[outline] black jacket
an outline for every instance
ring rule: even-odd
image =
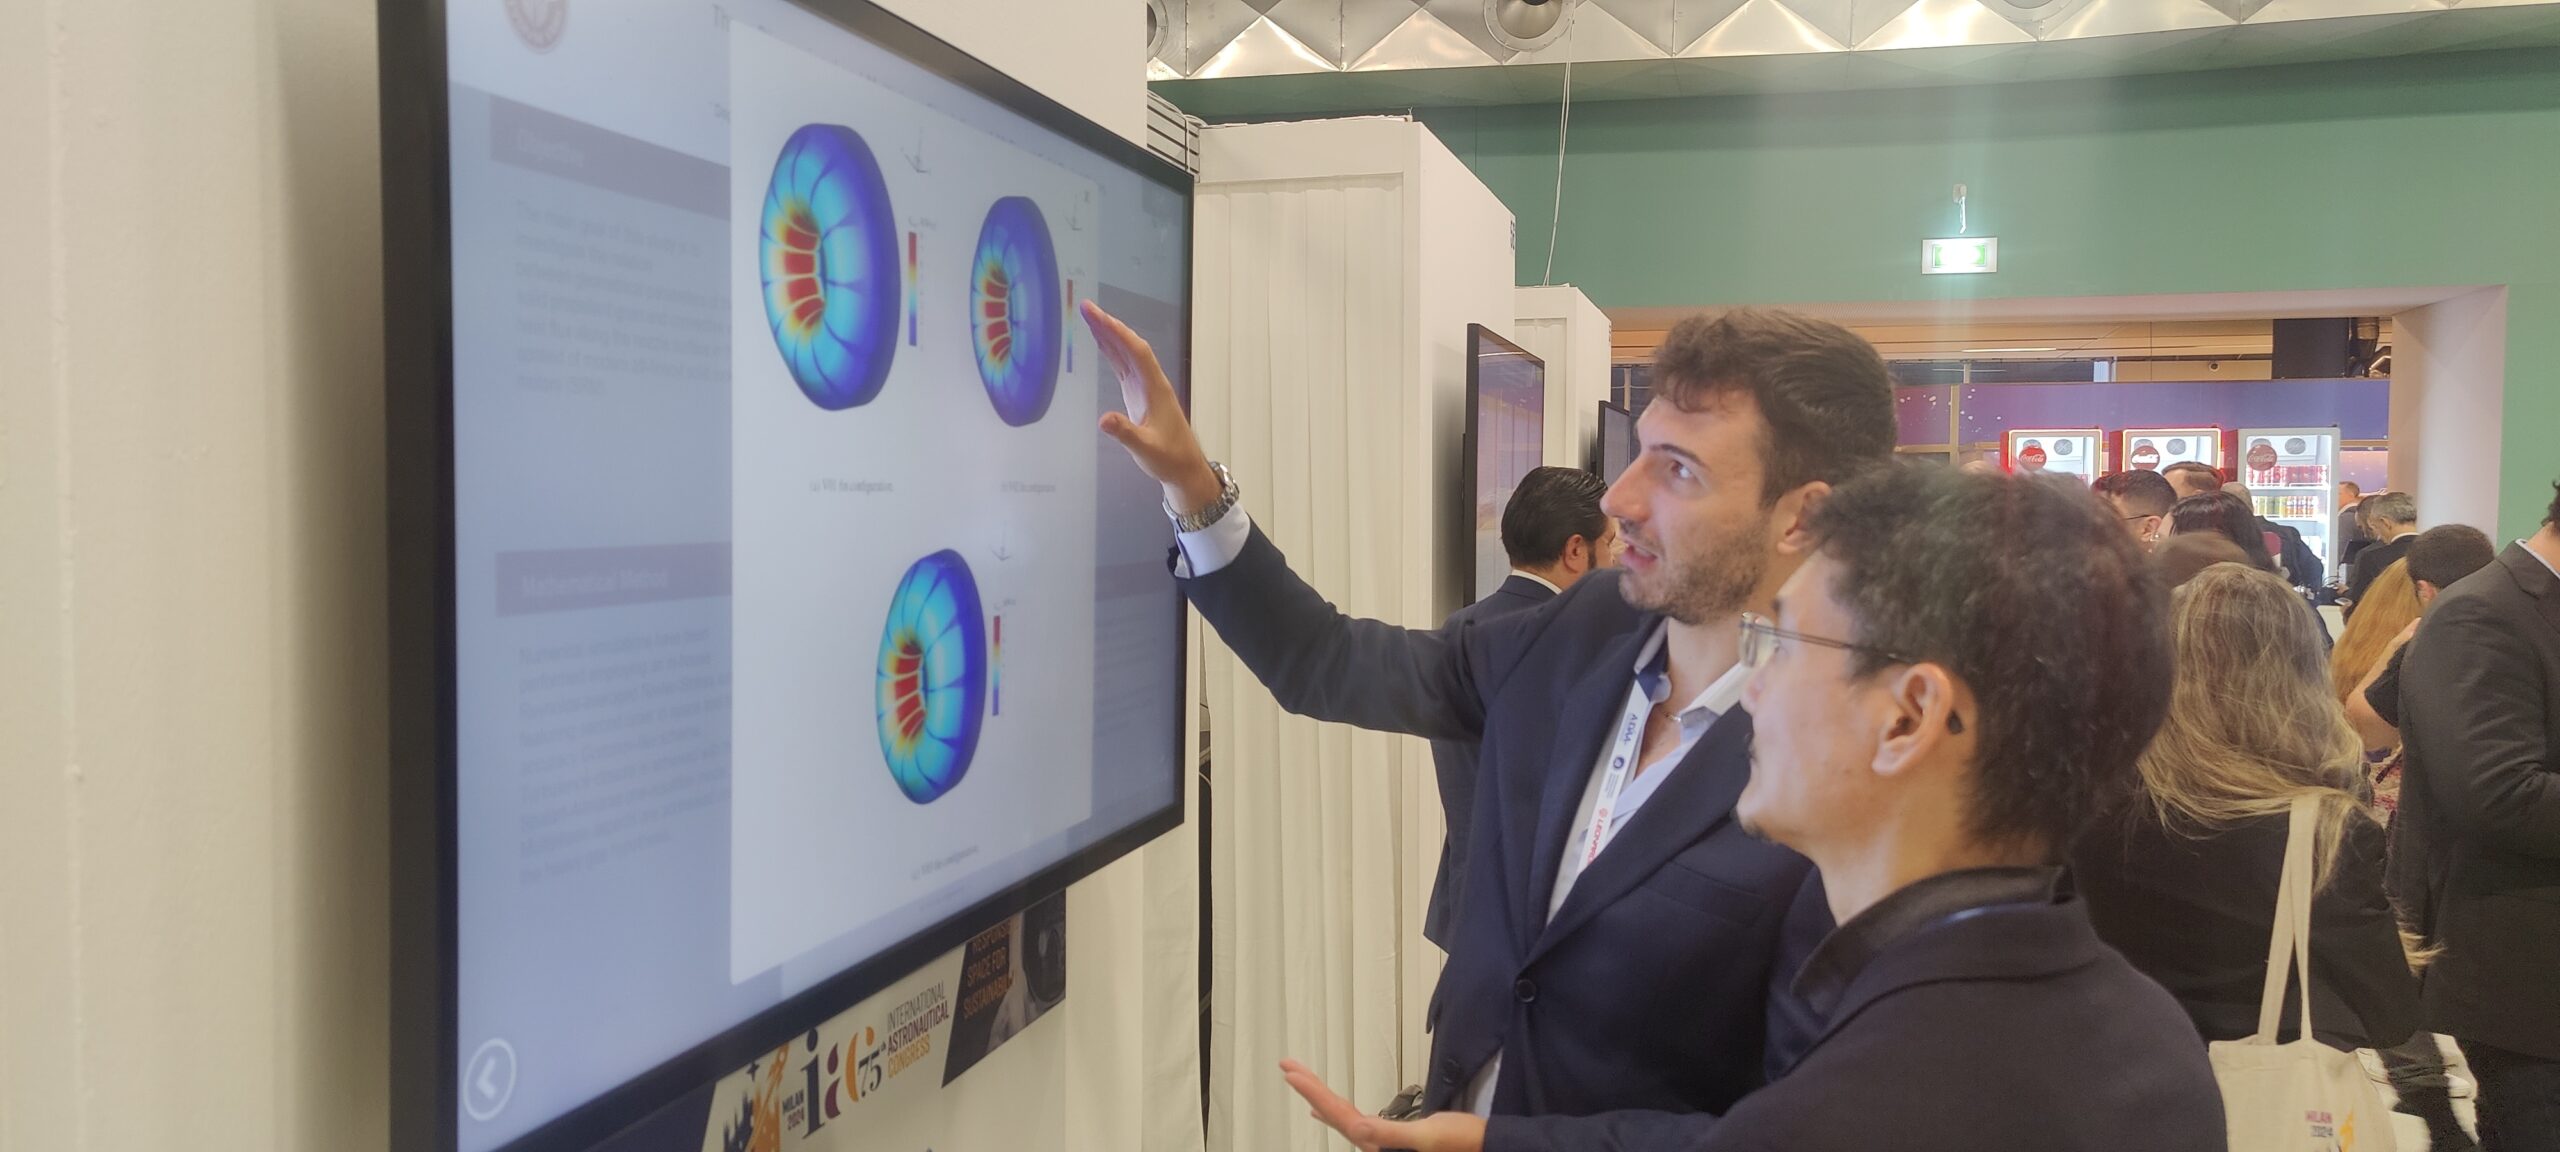
[[[2403,558],[2416,538],[2413,534],[2392,541],[2372,543],[2361,550],[2354,559],[2352,579],[2347,587],[2347,612],[2350,616],[2360,604],[2370,583],[2393,563]]]
[[[2444,952],[2422,974],[2424,1011],[2431,1030],[2548,1060],[2560,1060],[2560,580],[2526,549],[2510,545],[2495,563],[2458,582],[2439,597],[2409,646],[2401,682],[2401,724],[2406,760],[2392,874],[2407,917]]]
[[[2274,557],[2285,572],[2290,583],[2298,587],[2316,589],[2325,583],[2325,568],[2317,552],[2310,548],[2299,530],[2287,524],[2261,518],[2262,532],[2271,532],[2279,539]]]
[[[1445,950],[1449,942],[1468,854],[1477,769],[1477,745],[1471,741],[1435,740],[1431,743],[1440,801],[1444,811],[1446,835],[1425,918],[1424,936]],[[1556,597],[1556,591],[1538,581],[1514,573],[1486,597],[1451,614],[1441,630],[1453,638],[1462,629],[1536,607]]]
[[[2175,996],[2206,1041],[2241,1039],[2255,1034],[2289,822],[2283,813],[2262,816],[2210,834],[2193,835],[2165,826],[2147,802],[2096,824],[2071,856],[2075,878],[2099,937]],[[2384,831],[2368,819],[2352,820],[2330,882],[2315,895],[2312,917],[2312,986],[2317,1038],[2341,1049],[2384,1048],[2404,1041],[2418,1025],[2418,983],[2404,956],[2392,907],[2383,890]],[[2298,1037],[2298,997],[2287,993],[2282,1039]]]
[[[2100,941],[2078,901],[2066,898],[2052,903],[2002,905],[1938,922],[1890,942],[1850,979],[1813,1047],[1792,1070],[1718,1119],[1625,1113],[1586,1117],[1495,1118],[1486,1131],[1485,1152],[2222,1152],[2227,1143],[2221,1098],[2201,1041],[2173,999]]]
[[[1479,741],[1481,762],[1462,900],[1440,985],[1423,1106],[1448,1110],[1498,1049],[1503,1057],[1492,1108],[1504,1114],[1591,1113],[1626,1108],[1721,1112],[1763,1081],[1764,1043],[1784,1051],[1804,1037],[1768,1036],[1769,989],[1800,961],[1779,956],[1780,924],[1811,867],[1800,855],[1748,835],[1730,817],[1748,775],[1749,715],[1737,707],[1720,718],[1611,841],[1550,921],[1547,908],[1579,800],[1633,681],[1634,656],[1660,618],[1633,610],[1619,593],[1616,572],[1597,572],[1541,607],[1456,631],[1412,630],[1343,615],[1290,570],[1278,549],[1256,528],[1242,555],[1214,574],[1178,582],[1194,606],[1287,710],[1302,715],[1435,739]]]

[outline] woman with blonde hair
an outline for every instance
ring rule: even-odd
[[[2251,565],[2221,564],[2206,569],[2172,594],[2172,627],[2176,666],[2169,716],[2139,762],[2145,794],[2114,817],[2101,822],[2072,853],[2073,870],[2099,935],[2181,1002],[2206,1040],[2239,1040],[2255,1033],[2292,802],[2303,794],[2318,800],[2311,962],[2318,1039],[2342,1049],[2387,1048],[2407,1040],[2418,1024],[2418,991],[2383,884],[2384,831],[2362,799],[2364,767],[2361,744],[2333,693],[2313,611],[2280,577]],[[2288,996],[2286,1039],[2300,1027]]]
[[[2330,681],[2333,693],[2344,703],[2389,656],[2404,629],[2419,617],[2421,605],[2404,559],[2390,564],[2370,583],[2362,610],[2350,617],[2331,654]]]

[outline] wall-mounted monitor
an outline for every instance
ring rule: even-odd
[[[1487,595],[1507,578],[1511,567],[1500,537],[1500,523],[1511,496],[1527,473],[1543,463],[1545,398],[1544,361],[1481,325],[1470,325],[1465,473],[1470,479],[1473,573],[1469,602]]]
[[[1619,477],[1633,462],[1638,450],[1635,417],[1625,408],[1610,401],[1600,401],[1596,426],[1593,469],[1605,483],[1614,484]]]
[[[605,5],[381,4],[388,324],[395,824],[394,1147],[413,1152],[584,1149],[834,1014],[1180,821],[1183,639],[1157,490],[1094,425],[1119,392],[1076,314],[1091,299],[1132,323],[1182,376],[1188,327],[1191,179],[1142,149],[862,0],[622,0]]]

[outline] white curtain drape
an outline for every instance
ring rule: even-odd
[[[1203,1136],[1200,1095],[1198,983],[1198,845],[1196,779],[1187,789],[1186,824],[1068,889],[1069,1024],[1064,1041],[1065,1059],[1055,1067],[1064,1084],[1058,1147],[1069,1149],[1128,1149],[1134,1152],[1200,1152]],[[1196,747],[1196,729],[1185,746]]]
[[[1421,1075],[1424,1049],[1418,1022],[1439,962],[1418,931],[1441,830],[1425,742],[1288,717],[1204,627],[1198,633],[1212,732],[1210,1150],[1326,1149],[1330,1134],[1313,1124],[1273,1068],[1283,1056],[1308,1060],[1354,1101],[1374,1110]],[[1434,528],[1410,512],[1440,494],[1414,491],[1414,451],[1430,447],[1432,409],[1418,379],[1408,285],[1409,203],[1398,175],[1204,185],[1197,200],[1194,380],[1194,420],[1211,454],[1229,464],[1246,490],[1245,506],[1300,573],[1345,612],[1427,627],[1404,606],[1428,600]]]

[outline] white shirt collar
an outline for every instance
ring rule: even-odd
[[[1513,568],[1510,575],[1528,579],[1548,589],[1549,591],[1560,595],[1564,590],[1554,583],[1535,573],[1523,569]]]
[[[1695,719],[1712,720],[1731,710],[1738,702],[1748,680],[1749,670],[1738,661],[1733,666],[1703,689],[1679,714],[1685,724]],[[1666,619],[1659,623],[1640,650],[1634,664],[1634,671],[1641,677],[1663,658],[1670,621]],[[1668,675],[1662,675],[1660,688],[1654,690],[1658,701],[1668,690]]]

